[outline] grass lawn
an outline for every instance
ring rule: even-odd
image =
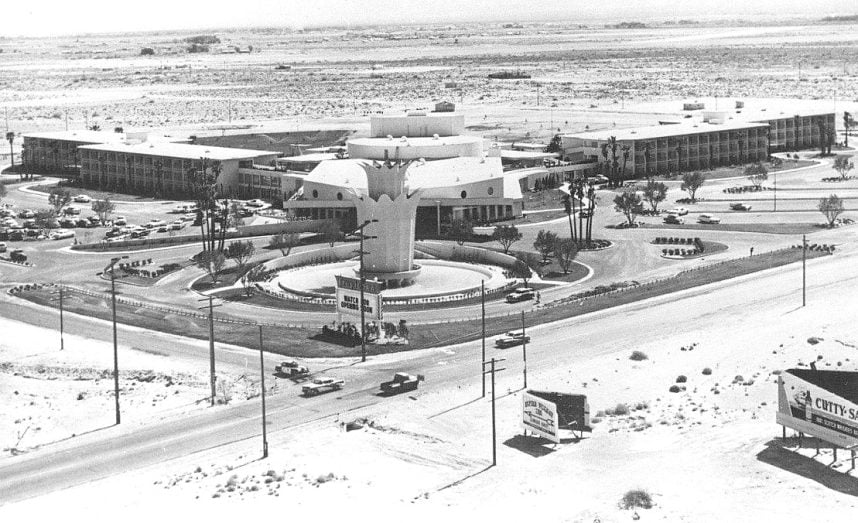
[[[145,196],[128,194],[108,191],[100,191],[96,189],[81,187],[64,183],[50,184],[33,186],[30,190],[46,193],[59,186],[70,191],[72,195],[84,194],[89,196],[94,200],[100,200],[109,199],[113,201],[154,201],[152,202],[163,201],[165,204],[170,203],[174,200],[165,201],[162,197],[157,199],[150,195]]]
[[[728,178],[744,177],[744,171],[746,166],[735,166],[731,167],[721,167],[711,170],[704,170],[700,171],[705,175],[707,180],[716,180]],[[769,174],[805,167],[818,164],[820,162],[808,160],[799,160],[796,162],[790,160],[783,162],[781,166],[777,168],[773,168],[769,162],[763,162],[762,165],[767,169]],[[681,181],[681,175],[668,176],[660,175],[652,179],[659,181]]]
[[[591,297],[584,300],[570,298],[551,303],[547,307],[526,314],[526,322],[531,325],[551,322],[735,277],[801,260],[802,251],[798,249],[787,249],[729,261],[685,272],[660,282],[632,287],[619,292]],[[299,357],[338,357],[359,355],[361,348],[336,345],[312,339],[321,332],[321,325],[284,325],[266,327],[268,341],[265,346],[270,352]],[[198,311],[187,311],[183,314],[118,302],[117,307],[117,318],[120,323],[201,339],[208,339],[207,315]],[[369,354],[376,354],[440,346],[478,339],[481,332],[481,323],[477,319],[425,325],[410,325],[410,345],[405,347],[367,345]],[[227,321],[231,319],[216,313],[215,340],[256,349],[257,326]],[[109,321],[111,314],[108,299],[104,296],[91,296],[71,292],[64,301],[65,310]],[[37,290],[23,291],[21,297],[45,306],[58,307],[53,300],[52,287]],[[508,316],[486,318],[486,334],[492,336],[508,331],[511,320]],[[823,252],[807,251],[808,258],[824,256]]]

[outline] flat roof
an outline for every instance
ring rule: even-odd
[[[268,151],[219,147],[165,142],[143,142],[135,144],[118,143],[114,144],[101,144],[81,146],[80,149],[116,152],[186,159],[194,159],[207,158],[213,160],[252,159],[260,156],[277,155],[281,153],[274,151]]]
[[[321,153],[314,153],[301,155],[297,156],[283,157],[277,159],[278,162],[296,162],[300,163],[315,162],[319,162],[327,160],[337,160],[337,153],[319,152]]]
[[[126,138],[126,134],[109,131],[77,130],[70,130],[68,131],[56,131],[25,133],[22,135],[26,138],[75,141],[97,143],[118,143]]]
[[[450,135],[452,136],[426,137],[406,137],[403,141],[402,137],[380,137],[360,138],[350,139],[347,143],[357,145],[381,147],[401,147],[405,148],[415,146],[438,146],[477,143],[483,143],[483,138],[477,136],[463,135]]]
[[[767,123],[737,121],[720,124],[699,123],[691,124],[671,124],[632,128],[600,130],[573,134],[567,134],[562,136],[587,140],[607,140],[613,136],[619,141],[643,140],[675,136],[747,129],[753,128],[768,127]]]
[[[533,159],[549,159],[559,157],[558,153],[550,153],[531,151],[527,151],[507,150],[501,149],[500,152],[501,158],[514,160]]]
[[[425,187],[440,187],[471,183],[490,178],[501,178],[504,172],[499,158],[459,157],[455,158],[421,162],[415,160],[409,170],[409,184],[412,188]],[[366,175],[362,165],[371,165],[374,160],[360,159],[324,161],[308,175],[307,181],[338,186],[358,188],[367,188]]]

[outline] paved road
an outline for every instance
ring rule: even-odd
[[[742,316],[749,307],[763,307],[788,313],[800,303],[801,265],[796,264],[573,319],[536,327],[530,330],[534,342],[528,346],[529,375],[538,376],[540,368],[573,367],[576,362],[603,354],[628,351],[638,340],[686,329],[689,324],[701,330],[722,322],[725,315]],[[101,478],[258,435],[261,423],[258,401],[252,401],[232,406],[215,408],[195,415],[141,428],[115,427],[99,431],[0,462],[0,503],[8,503]],[[480,341],[463,345],[374,358],[366,363],[331,370],[330,374],[348,379],[345,391],[307,399],[295,396],[294,389],[272,397],[269,403],[271,413],[270,430],[281,430],[383,401],[408,401],[406,397],[383,399],[373,395],[378,383],[394,370],[420,372],[426,376],[425,388],[436,389],[455,386],[475,386],[479,379]],[[844,278],[853,283],[858,277],[854,271],[858,248],[851,247],[834,256],[809,261],[809,300],[823,299],[826,293],[842,287]],[[519,380],[521,368],[517,350],[499,351],[489,347],[489,355],[502,354],[509,359],[505,364],[509,370],[498,385],[502,388]]]

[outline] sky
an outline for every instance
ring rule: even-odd
[[[4,22],[0,27],[0,36],[44,36],[89,33],[104,33],[232,27],[278,27],[301,28],[336,25],[451,23],[463,21],[533,21],[552,20],[594,22],[717,17],[770,17],[799,16],[818,18],[830,14],[857,14],[858,4],[850,9],[851,0],[612,0],[396,0],[147,0],[137,1],[103,0],[6,0],[2,9]]]

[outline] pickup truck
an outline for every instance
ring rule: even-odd
[[[419,382],[424,380],[424,376],[420,375],[411,375],[406,373],[398,372],[393,375],[393,380],[381,383],[380,387],[382,393],[389,394],[398,394],[402,392],[416,390],[418,387]]]
[[[309,374],[309,370],[308,367],[300,365],[295,360],[286,360],[275,366],[275,372],[288,377],[294,377],[303,376]]]
[[[307,397],[316,395],[341,389],[344,383],[344,380],[330,377],[319,377],[314,379],[309,383],[302,386],[302,394]]]

